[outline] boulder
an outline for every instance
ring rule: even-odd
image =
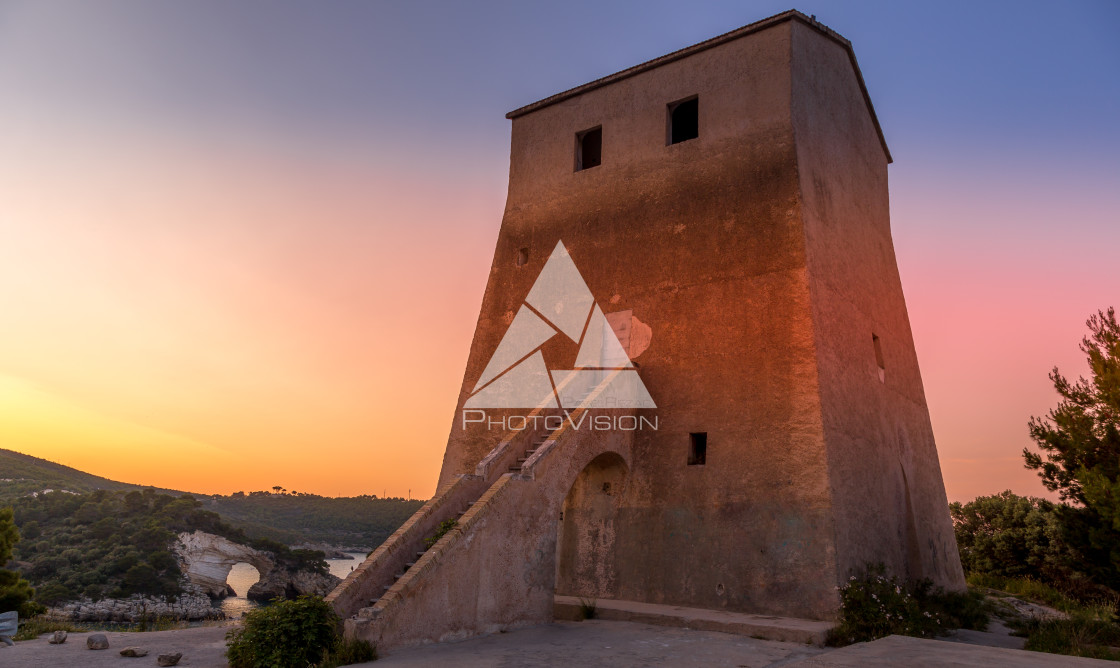
[[[265,575],[247,591],[246,597],[251,600],[267,602],[275,598],[294,598],[300,595],[309,595],[326,596],[342,581],[337,576],[306,571],[300,571],[292,572],[282,568],[276,568]]]
[[[66,641],[67,637],[67,632],[63,630],[56,630],[48,641],[51,644],[62,644]]]
[[[120,652],[121,656],[137,658],[146,656],[148,654],[148,650],[133,646],[124,648]]]
[[[157,658],[157,665],[163,667],[176,666],[182,657],[182,653],[171,653],[169,654],[160,654]]]
[[[109,648],[109,643],[107,637],[103,634],[98,633],[96,634],[92,634],[87,637],[87,648],[93,650],[103,650]]]

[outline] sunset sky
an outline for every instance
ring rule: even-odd
[[[0,445],[114,479],[208,493],[283,487],[328,495],[378,494],[427,498],[433,492],[502,214],[509,158],[508,110],[790,8],[786,2],[231,2],[0,1]],[[1072,376],[1086,372],[1078,345],[1088,315],[1120,301],[1120,2],[817,2],[796,5],[851,40],[896,163],[890,167],[893,236],[950,500],[1009,489],[1036,496],[1045,490],[1021,464],[1028,417],[1045,413],[1057,400],[1046,374],[1055,363]]]

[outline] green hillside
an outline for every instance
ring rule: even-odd
[[[89,493],[69,494],[59,491],[11,499],[21,538],[14,549],[12,562],[36,589],[35,600],[48,606],[85,596],[92,599],[128,597],[133,594],[156,595],[176,595],[182,592],[181,572],[172,546],[180,532],[206,531],[270,553],[273,559],[292,571],[327,572],[322,551],[294,550],[268,540],[253,540],[225,522],[214,512],[207,511],[199,501],[187,495],[177,497],[148,490],[142,492],[98,490]]]
[[[380,544],[422,505],[423,501],[395,498],[381,499],[371,496],[333,498],[314,495],[257,491],[246,494],[240,492],[231,496],[191,494],[205,510],[216,512],[225,522],[254,539],[270,539],[290,546],[306,542],[345,546],[371,548]],[[0,448],[0,506],[9,505],[13,500],[49,489],[88,495],[96,490],[127,491],[152,489],[160,493],[179,496],[189,493],[110,480],[42,459]]]
[[[119,482],[107,479],[43,459],[0,448],[0,499],[22,496],[47,489],[64,490],[79,493],[87,493],[99,489],[115,491],[127,491],[149,489],[154,489],[158,492],[179,495],[185,492]]]

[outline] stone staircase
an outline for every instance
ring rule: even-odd
[[[552,620],[554,591],[556,524],[563,501],[575,478],[593,458],[607,451],[618,453],[629,463],[632,432],[598,432],[575,428],[586,409],[582,407],[568,413],[559,426],[550,418],[554,428],[511,432],[477,466],[473,474],[459,476],[444,486],[326,597],[345,622],[345,635],[368,640],[383,650],[428,642],[449,640]],[[424,543],[449,519],[456,524],[428,549]]]

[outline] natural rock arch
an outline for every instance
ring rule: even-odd
[[[212,598],[223,598],[228,595],[227,578],[233,566],[238,563],[247,563],[253,566],[261,576],[258,582],[263,582],[276,565],[272,558],[267,554],[248,546],[237,543],[223,537],[196,530],[194,533],[180,533],[178,551],[181,562],[181,569],[190,582],[202,588],[204,592]]]
[[[293,598],[302,594],[324,596],[342,581],[338,577],[309,568],[301,570],[291,570],[278,562],[272,553],[255,549],[219,536],[199,531],[192,533],[181,532],[176,550],[180,559],[181,569],[188,580],[213,598],[222,598],[228,595],[227,577],[234,564],[245,562],[257,569],[261,578],[244,593],[247,598],[260,601],[269,601],[278,597]]]

